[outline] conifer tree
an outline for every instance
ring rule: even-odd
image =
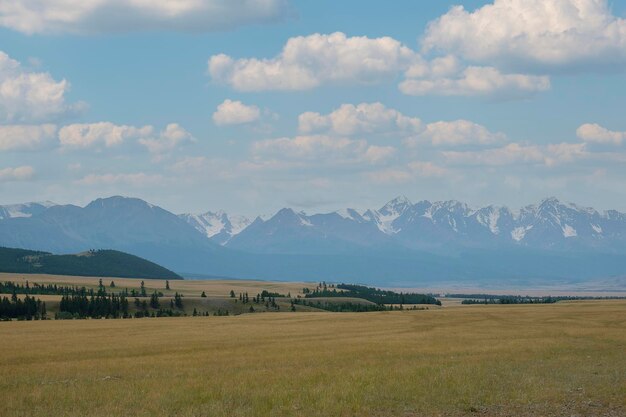
[[[166,280],[166,284],[165,288],[166,290],[170,290],[170,287],[169,280]]]
[[[155,290],[154,292],[150,298],[150,306],[154,309],[158,309],[160,306],[159,300],[159,296],[157,292]]]

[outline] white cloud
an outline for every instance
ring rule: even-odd
[[[109,185],[124,184],[139,187],[146,185],[151,185],[160,184],[164,178],[160,175],[155,175],[138,172],[140,173],[122,174],[90,174],[75,182],[78,184],[91,186],[98,185]]]
[[[497,0],[470,13],[461,6],[455,6],[447,13],[429,24],[422,43],[426,50],[442,50],[476,62],[498,63],[504,67],[521,68],[534,68],[538,70],[600,66],[626,62],[626,20],[613,15],[606,0]]]
[[[368,134],[376,134],[405,136],[405,143],[412,147],[424,142],[428,142],[435,146],[482,145],[490,145],[499,144],[508,140],[503,133],[489,131],[486,127],[466,120],[447,121],[441,121],[428,124],[424,124],[419,118],[406,116],[397,110],[389,108],[380,103],[344,104],[330,113],[325,115],[315,112],[307,112],[300,114],[298,121],[299,131],[306,134],[313,133],[320,133],[341,136],[349,136]]]
[[[326,116],[315,112],[307,112],[299,115],[299,130],[304,133],[309,133],[319,131],[329,131],[341,135],[351,135],[363,133],[385,133],[400,132],[417,133],[424,129],[420,119],[405,116],[397,110],[387,108],[382,103],[362,103],[357,105],[349,104],[344,104]]]
[[[389,159],[396,153],[396,148],[389,146],[382,146],[370,145],[366,150],[362,157],[365,160],[372,164],[376,164],[385,161]]]
[[[251,123],[259,120],[261,112],[257,106],[244,104],[240,101],[234,101],[227,99],[218,106],[216,112],[213,113],[212,117],[215,124],[219,126],[228,125],[233,125]]]
[[[505,73],[492,66],[468,66],[452,54],[436,57],[429,61],[397,40],[389,37],[374,38],[362,37],[348,37],[343,33],[337,32],[332,34],[316,34],[290,38],[279,55],[270,59],[247,58],[237,59],[224,54],[214,55],[209,59],[208,70],[214,81],[227,84],[239,91],[292,90],[305,90],[328,84],[369,84],[397,78],[403,72],[406,78],[399,86],[402,92],[409,95],[427,95],[498,96],[515,98],[550,89],[549,77],[516,73]]]
[[[500,166],[520,164],[554,166],[563,163],[571,162],[589,156],[585,144],[575,144],[565,143],[545,145],[527,145],[516,143],[511,143],[505,146],[497,148],[478,151],[447,151],[442,153],[444,157],[449,164],[461,165],[473,165]]]
[[[135,141],[148,149],[149,152],[158,154],[170,151],[183,142],[194,140],[191,134],[176,123],[168,124],[164,130],[156,135],[154,127],[149,125],[141,127],[118,125],[108,122],[100,122],[88,124],[74,124],[62,127],[59,132],[59,139],[61,146],[70,149],[80,149],[104,147],[111,148],[119,146],[130,141]]]
[[[0,151],[23,150],[32,150],[40,148],[45,143],[55,139],[57,130],[56,126],[52,124],[45,124],[43,125],[0,125]]]
[[[326,135],[304,135],[291,138],[284,138],[272,139],[255,142],[252,147],[254,158],[253,164],[265,166],[271,161],[271,166],[283,163],[285,159],[311,163],[325,163],[356,164],[361,163],[376,164],[386,161],[395,154],[396,149],[390,146],[382,146],[370,145],[364,140],[356,140],[345,137],[338,137]],[[286,166],[292,166],[288,161]]]
[[[624,142],[626,142],[626,132],[615,131],[611,131],[597,124],[582,124],[577,130],[577,136],[585,142],[592,143],[607,144],[620,145]]]
[[[50,74],[41,72],[31,72],[23,68],[19,62],[10,58],[6,53],[0,51],[0,121],[17,122],[48,121],[81,110],[85,105],[81,103],[70,105],[66,103],[65,96],[70,87],[67,80],[55,81]]]
[[[139,143],[147,148],[149,152],[156,154],[160,154],[168,152],[172,150],[182,143],[190,141],[195,141],[195,138],[187,131],[178,124],[172,123],[166,126],[165,130],[160,133],[157,137],[151,138],[145,138],[143,137],[139,139]]]
[[[14,168],[11,167],[0,169],[0,182],[25,181],[33,178],[35,171],[31,166],[22,166]]]
[[[41,33],[99,33],[149,30],[191,31],[196,32],[226,30],[248,24],[272,22],[285,17],[290,9],[286,0],[115,0],[21,0],[17,1],[0,1],[0,25],[28,34]]]
[[[400,91],[405,94],[418,96],[429,95],[458,96],[495,96],[509,97],[524,96],[550,89],[551,84],[549,77],[521,74],[504,74],[494,67],[483,67],[471,66],[464,69],[457,74],[448,74],[447,71],[438,73],[449,75],[441,77],[433,73],[425,72],[425,78],[408,78],[399,85]],[[414,67],[407,72],[407,76],[415,76],[422,73]]]
[[[100,123],[82,124],[71,124],[60,129],[59,134],[59,139],[62,146],[69,148],[88,148],[103,145],[108,148],[120,145],[129,140],[143,138],[147,138],[153,135],[154,129],[152,126],[136,127],[124,125],[118,125],[108,122],[98,122]]]
[[[341,82],[350,83],[370,83],[394,76],[400,71],[409,67],[415,57],[415,53],[395,39],[388,37],[375,38],[361,37],[348,37],[343,33],[337,32],[329,35],[319,34],[290,38],[279,55],[271,59],[259,59],[253,58],[235,59],[223,54],[212,56],[209,60],[209,72],[214,80],[227,84],[240,91],[289,90],[304,90],[313,88],[325,83]]]
[[[466,120],[457,120],[449,122],[442,121],[428,124],[425,130],[419,137],[428,140],[435,146],[483,145],[492,145],[501,143],[507,140],[506,135],[499,132],[493,133],[483,126]]]

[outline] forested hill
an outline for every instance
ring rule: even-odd
[[[133,255],[113,250],[96,250],[70,255],[54,255],[49,253],[20,249],[0,247],[0,272],[23,273],[35,273],[80,276],[113,277],[151,279],[167,279],[171,280],[182,279],[179,275],[157,264]]]

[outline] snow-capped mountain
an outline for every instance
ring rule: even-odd
[[[31,217],[35,214],[41,213],[48,208],[56,205],[55,203],[48,201],[43,202],[34,202],[19,204],[8,205],[0,206],[0,220],[11,218],[27,218]]]
[[[413,203],[404,197],[396,198],[378,209],[347,209],[312,215],[286,208],[269,217],[258,217],[253,221],[221,212],[198,215],[177,215],[137,198],[111,197],[95,200],[85,207],[33,203],[0,207],[0,246],[40,250],[56,253],[73,253],[91,249],[115,249],[134,254],[161,264],[177,272],[243,278],[306,280],[344,280],[381,285],[416,285],[451,280],[457,282],[517,282],[531,280],[538,283],[626,277],[626,214],[615,211],[601,212],[550,198],[514,211],[506,207],[491,206],[476,209],[457,201],[430,202],[425,200]]]
[[[222,245],[226,244],[232,237],[237,235],[252,223],[247,217],[238,215],[229,215],[223,211],[211,212],[210,211],[199,215],[193,214],[181,214],[179,217],[191,224],[194,228],[202,233],[212,240]]]
[[[601,213],[593,209],[561,202],[555,198],[548,198],[536,205],[529,205],[515,212],[506,207],[491,206],[474,209],[464,203],[452,200],[436,202],[422,201],[414,204],[407,197],[398,197],[380,208],[361,211],[349,208],[330,213],[309,215],[289,209],[283,209],[270,218],[258,218],[253,222],[230,216],[222,212],[199,215],[182,215],[184,219],[213,240],[228,247],[259,253],[285,253],[332,252],[339,249],[388,246],[395,248],[420,249],[446,247],[488,248],[505,246],[563,250],[591,247],[626,251],[626,215],[615,211]]]

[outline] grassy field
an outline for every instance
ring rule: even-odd
[[[301,292],[304,287],[314,287],[316,283],[294,282],[279,282],[244,280],[171,280],[170,283],[171,293],[180,292],[188,296],[199,296],[204,290],[208,296],[227,297],[231,289],[237,293],[248,292],[251,297],[264,289],[269,291],[295,295]],[[74,286],[85,286],[89,288],[97,288],[100,278],[94,277],[78,277],[58,275],[0,273],[0,281],[10,281],[21,283],[27,281],[45,284],[52,283]],[[111,281],[114,281],[118,289],[123,288],[138,288],[141,280],[124,278],[101,278],[107,288]],[[165,280],[144,280],[146,288],[150,291],[154,289],[165,292]]]
[[[4,417],[31,416],[359,416],[621,416],[626,415],[626,301],[560,303],[551,305],[486,306],[378,313],[316,313],[252,314],[233,317],[198,317],[119,320],[95,320],[10,322],[0,323],[0,415]]]

